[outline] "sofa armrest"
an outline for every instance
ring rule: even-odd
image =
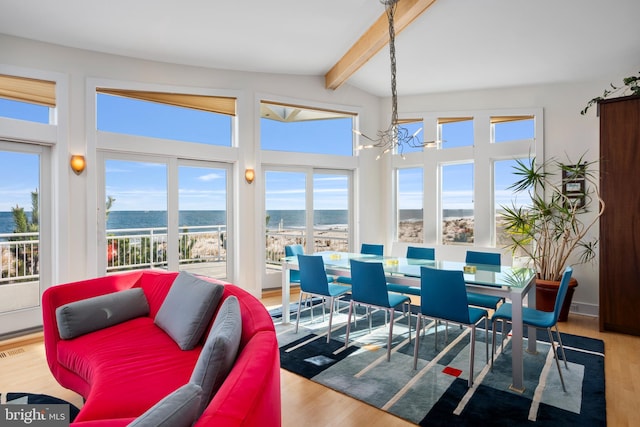
[[[280,370],[279,350],[275,331],[259,331],[247,343],[238,357],[233,368],[194,427],[212,426],[221,427],[248,427],[252,426],[271,427],[280,427],[281,419]]]
[[[56,308],[69,303],[132,288],[136,286],[142,275],[143,271],[137,271],[120,274],[53,286],[46,289],[43,294],[42,299],[43,331],[47,362],[54,377],[64,386],[69,387],[59,376],[60,367],[57,362],[57,345],[60,340],[56,317]]]

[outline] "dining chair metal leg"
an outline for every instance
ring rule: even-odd
[[[438,350],[437,346],[438,328],[438,320],[435,320],[434,335],[434,344],[436,352]]]
[[[411,334],[411,305],[409,301],[407,304],[407,310],[406,314],[408,322],[409,338],[409,342],[410,344],[412,339]],[[403,309],[404,311],[404,307],[403,305]]]
[[[357,327],[357,302],[356,305],[354,320],[354,326]],[[351,303],[350,304],[351,306]]]
[[[469,372],[468,387],[471,388],[473,384],[473,374],[474,376],[473,370],[474,366],[475,346],[475,331],[476,327],[474,323],[470,326],[471,330],[471,335],[470,339],[471,343],[470,352],[470,359]]]
[[[560,334],[560,332],[556,323],[555,327],[556,329],[556,334],[558,338],[558,340],[562,353],[563,361],[564,359],[565,368],[568,369],[567,359],[566,356],[564,348]]]
[[[493,367],[495,355],[496,341],[496,320],[492,319],[492,346],[491,357],[490,370],[493,371]],[[500,336],[502,342],[504,332],[504,328]],[[503,351],[504,347],[502,345],[502,350],[500,351]]]
[[[345,339],[345,347],[343,348],[347,349],[349,344],[349,338],[351,321],[351,317],[352,315],[354,302],[350,301],[349,305],[347,325]],[[356,316],[357,318],[357,312],[356,314],[355,318]]]
[[[564,381],[559,362],[558,356],[554,342],[551,330],[551,328],[547,328],[548,333],[550,341],[550,344],[553,351],[555,360],[559,374],[564,392],[566,392],[566,389]]]
[[[331,297],[330,300],[330,307],[329,320],[327,336],[327,343],[331,342],[330,341],[331,332],[332,326],[333,313],[333,309],[335,297]],[[323,305],[323,318],[324,316],[324,303]]]
[[[448,322],[449,321],[445,322],[445,344],[448,343],[448,330],[449,330],[448,326]]]
[[[311,324],[312,323],[314,322],[313,301],[313,295],[309,294],[306,294],[305,303],[305,309],[308,307],[310,311]]]
[[[485,334],[486,352],[486,361],[488,364],[488,341],[489,343],[488,336],[488,321],[489,321],[488,317],[485,317]]]
[[[413,369],[416,370],[417,368],[418,348],[419,350],[420,333],[418,332],[417,331],[416,336],[414,343],[415,347],[414,348],[414,352]],[[422,315],[418,313],[417,318],[416,330],[419,331],[421,328],[422,319]]]
[[[298,303],[297,314],[296,324],[295,331],[296,335],[298,333],[298,329],[300,318],[301,309],[303,292],[301,291],[299,295],[299,299]],[[285,308],[286,307],[283,307],[283,311]]]
[[[389,332],[387,342],[387,361],[390,361],[391,351],[392,338],[394,321],[394,309],[392,308],[388,310],[390,319],[389,326]],[[387,310],[384,310],[386,315]]]

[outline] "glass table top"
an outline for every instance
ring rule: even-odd
[[[386,273],[390,275],[398,275],[419,278],[422,267],[450,270],[463,270],[465,283],[496,287],[521,288],[527,286],[535,276],[535,271],[529,268],[487,265],[441,260],[434,261],[430,260],[362,254],[358,253],[334,252],[319,252],[314,254],[322,256],[326,268],[331,269],[349,271],[351,259],[368,262],[381,262]],[[284,258],[285,262],[291,265],[297,265],[297,255]]]

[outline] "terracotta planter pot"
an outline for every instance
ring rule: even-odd
[[[536,308],[539,310],[550,312],[554,310],[555,303],[560,281],[552,281],[536,279]],[[574,278],[570,278],[569,287],[559,315],[559,321],[567,321],[568,316],[574,291],[578,284],[577,280]]]

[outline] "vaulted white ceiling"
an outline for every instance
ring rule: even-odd
[[[67,46],[158,61],[223,69],[259,72],[324,76],[329,70],[385,10],[379,0],[234,0],[118,0],[100,1],[78,0],[0,0],[0,33]],[[396,37],[398,91],[401,95],[613,78],[640,72],[640,0],[438,0]],[[349,84],[380,96],[390,95],[390,71],[388,51],[385,47],[348,80]],[[0,63],[3,48],[0,44]]]

